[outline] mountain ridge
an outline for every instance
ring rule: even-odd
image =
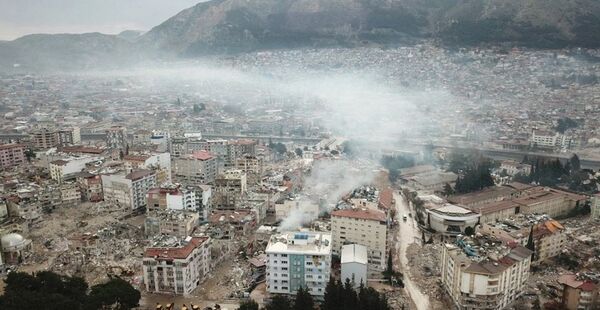
[[[295,47],[352,46],[368,43],[389,44],[424,38],[434,39],[442,44],[457,46],[485,44],[507,44],[541,48],[557,48],[571,46],[600,48],[600,1],[592,0],[331,0],[211,0],[183,10],[145,33],[127,32],[117,35],[93,33],[70,35],[30,35],[11,41],[0,41],[0,67],[10,67],[15,63],[24,64],[25,68],[85,68],[106,62],[117,65],[144,58],[158,56],[191,57],[208,54],[237,53],[261,49]]]

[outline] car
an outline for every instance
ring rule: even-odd
[[[407,221],[407,216],[405,213],[403,216],[403,221]]]

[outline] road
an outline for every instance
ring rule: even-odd
[[[398,258],[400,262],[401,271],[404,275],[404,283],[406,291],[413,301],[416,306],[417,310],[430,310],[429,297],[420,290],[418,286],[410,277],[410,267],[408,264],[408,259],[406,255],[408,246],[413,243],[421,237],[418,227],[413,217],[408,217],[407,222],[404,222],[402,218],[404,214],[409,214],[411,211],[407,202],[396,190],[394,193],[394,198],[396,202],[396,215],[399,225],[395,239]]]

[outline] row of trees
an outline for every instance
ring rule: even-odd
[[[398,178],[400,173],[400,169],[411,167],[415,166],[415,158],[411,156],[405,156],[399,155],[401,156],[382,156],[381,161],[382,166],[386,168],[389,172],[389,178],[391,182],[395,182]]]
[[[42,308],[52,310],[74,309],[73,310],[103,309],[107,308],[119,310],[128,310],[137,306],[141,296],[140,292],[134,288],[126,281],[119,278],[113,278],[105,283],[89,287],[84,278],[64,276],[48,271],[42,271],[32,275],[27,273],[15,272],[9,274],[5,281],[6,285],[4,293],[0,298],[0,309],[26,310]]]
[[[323,302],[319,305],[319,309],[324,310],[386,310],[390,309],[386,297],[372,288],[368,288],[361,284],[357,291],[348,278],[344,283],[331,279],[326,288]],[[293,300],[284,295],[275,295],[264,307],[265,310],[313,310],[317,305],[307,288],[300,288],[297,292]],[[241,304],[238,310],[259,310],[259,306],[254,300],[248,300]]]

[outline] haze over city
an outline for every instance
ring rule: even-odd
[[[0,193],[0,309],[30,309],[44,304],[44,309],[235,309],[304,310],[421,309],[595,309],[600,301],[599,238],[600,198],[600,3],[594,0],[566,1],[488,0],[477,3],[453,0],[332,0],[84,1],[0,1]]]

